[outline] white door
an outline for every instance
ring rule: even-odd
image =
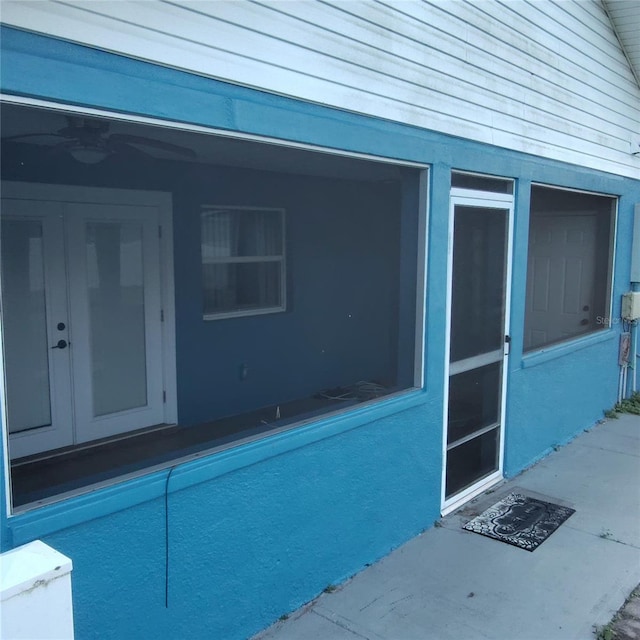
[[[86,442],[163,422],[162,340],[160,323],[162,307],[159,268],[160,263],[157,213],[154,208],[107,204],[70,203],[65,206],[70,316],[70,350],[72,362],[76,443]]]
[[[164,422],[162,308],[158,208],[109,203],[48,201],[2,198],[2,275],[8,421],[12,459],[74,444],[87,442]]]
[[[508,351],[508,319],[510,268],[509,264],[512,208],[512,196],[496,194],[457,195],[452,191],[449,255],[448,352],[446,385],[443,490],[443,510],[447,512],[502,476],[503,422]]]
[[[595,215],[577,215],[563,215],[536,216],[531,225],[528,264],[528,294],[527,307],[530,311],[527,315],[524,346],[529,349],[559,341],[593,329],[596,322],[593,297],[596,260],[597,219]]]
[[[6,398],[11,454],[16,457],[73,444],[73,424],[71,402],[71,384],[68,330],[67,287],[63,247],[62,207],[58,202],[34,207],[32,202],[2,198],[1,227],[2,314],[6,376]]]

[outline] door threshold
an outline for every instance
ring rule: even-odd
[[[487,490],[498,484],[504,479],[501,472],[497,472],[480,481],[481,482],[472,486],[460,493],[445,501],[441,510],[441,516],[446,516]]]

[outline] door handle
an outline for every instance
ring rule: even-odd
[[[70,343],[62,339],[60,340],[59,340],[55,346],[51,347],[51,349],[65,349]]]

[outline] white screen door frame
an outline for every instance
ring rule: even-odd
[[[11,459],[80,444],[157,424],[173,424],[177,422],[175,356],[175,335],[172,218],[171,196],[167,193],[7,182],[2,184],[3,209],[11,217],[43,220],[45,251],[47,298],[47,324],[49,348],[57,346],[59,337],[67,339],[67,348],[49,350],[52,420],[50,425],[9,434]],[[144,354],[146,365],[145,394],[144,405],[95,415],[91,347],[89,278],[93,277],[87,267],[88,233],[119,226],[129,226],[129,233],[138,234],[139,263],[134,270],[139,278],[144,276],[143,299],[139,305],[144,311]],[[121,248],[121,255],[132,254],[130,246]],[[59,322],[67,325],[68,331],[58,332]],[[7,417],[11,422],[11,406]]]
[[[514,199],[513,195],[455,188],[451,189],[448,246],[446,333],[445,348],[445,371],[443,426],[443,455],[441,511],[444,516],[502,479],[503,473],[505,414],[510,338],[510,317]],[[460,216],[463,211],[476,213],[480,216],[485,212],[499,220],[501,211],[504,215],[504,278],[501,340],[487,350],[480,349],[469,357],[465,354],[454,356],[456,349],[452,342],[452,307],[454,300],[454,268],[456,211]],[[495,399],[497,418],[485,426],[480,425],[460,439],[451,438],[449,433],[451,378],[484,370],[490,373],[485,379],[499,376],[499,384],[496,388],[497,395]],[[482,473],[477,480],[455,491],[447,490],[447,476],[449,460],[456,442],[465,443],[494,431],[496,438],[496,456],[495,469],[487,473]],[[467,286],[465,294],[477,295],[478,300],[484,300],[484,292]],[[495,373],[490,372],[491,367],[497,368]]]

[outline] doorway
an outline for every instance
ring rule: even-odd
[[[167,407],[167,390],[171,385],[168,331],[163,325],[172,311],[166,300],[169,283],[165,270],[167,243],[162,243],[161,231],[170,217],[170,197],[166,194],[117,190],[3,183],[2,206],[2,266],[3,328],[6,374],[6,395],[10,456],[14,459],[90,442],[175,420],[175,406]]]
[[[443,494],[443,509],[448,512],[502,477],[503,436],[506,376],[509,344],[508,321],[510,270],[510,254],[513,201],[513,195],[453,189],[450,207],[448,314],[448,330],[445,396]]]
[[[593,331],[598,317],[603,318],[607,313],[599,311],[595,293],[599,288],[596,283],[598,247],[598,220],[596,214],[576,213],[572,215],[531,215],[528,263],[527,312],[525,325],[524,349],[531,350]]]

